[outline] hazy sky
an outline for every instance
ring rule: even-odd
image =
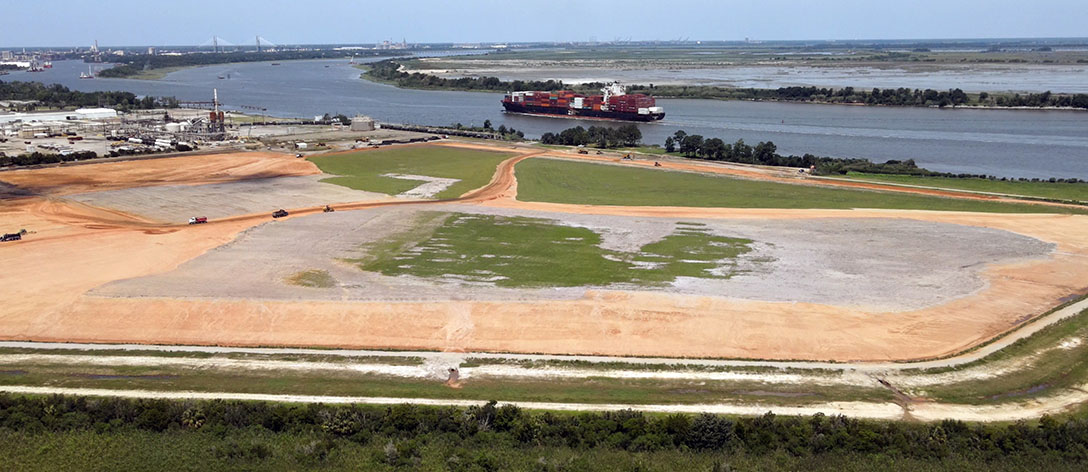
[[[327,43],[371,43],[387,39],[417,42],[577,41],[627,39],[741,40],[746,39],[900,39],[925,38],[1056,37],[1088,37],[1088,0],[637,0],[557,0],[535,1],[501,0],[172,0],[0,0],[0,47],[90,45],[96,38],[102,46],[149,45],[197,45],[216,35],[234,44],[250,44],[257,33],[276,44]]]

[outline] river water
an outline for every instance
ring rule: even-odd
[[[772,140],[781,153],[866,158],[876,161],[913,159],[921,166],[938,171],[1018,177],[1074,177],[1088,180],[1088,113],[1067,111],[980,110],[874,107],[726,101],[659,99],[668,116],[661,123],[639,124],[646,143],[659,144],[678,129],[708,137],[719,137],[729,142],[742,139],[749,143]],[[32,80],[61,84],[80,91],[125,90],[141,95],[172,96],[188,101],[211,101],[212,89],[217,87],[220,99],[229,109],[244,105],[264,107],[270,115],[308,117],[327,113],[364,114],[386,122],[443,125],[453,124],[482,125],[485,120],[522,130],[529,138],[577,125],[618,125],[614,123],[504,114],[500,104],[501,94],[488,93],[406,90],[359,79],[359,72],[344,60],[286,61],[277,66],[266,63],[227,64],[180,70],[161,80],[104,79],[84,80],[78,78],[87,65],[77,61],[58,61],[53,69],[38,73],[14,72],[0,80]]]

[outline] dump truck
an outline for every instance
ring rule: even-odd
[[[196,224],[203,224],[208,222],[208,218],[203,216],[201,217],[191,217],[187,223],[191,225]]]
[[[7,241],[16,241],[21,240],[21,234],[19,233],[7,233],[9,234],[5,234],[4,233],[2,237],[0,237],[0,241],[6,242]]]

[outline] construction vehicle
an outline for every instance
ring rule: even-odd
[[[655,167],[660,167],[662,166],[659,162],[655,161],[654,164]]]
[[[190,225],[199,224],[203,224],[208,222],[208,218],[203,216],[201,217],[192,217],[188,220],[188,224]]]
[[[283,209],[279,209],[272,213],[273,218],[279,218],[288,216],[288,212],[287,211]]]
[[[323,212],[327,213],[329,212],[333,212],[335,211],[331,206],[327,205],[326,205],[323,210]]]
[[[588,151],[584,149],[578,149],[578,154],[588,154]]]
[[[629,152],[622,157],[622,160],[633,160],[633,158],[631,154]]]
[[[4,233],[2,237],[0,237],[0,241],[6,242],[9,241],[16,241],[21,240],[21,234],[19,233],[7,233],[9,234],[5,234]]]
[[[597,151],[596,152],[597,155],[602,155],[604,154],[603,151],[599,150]]]

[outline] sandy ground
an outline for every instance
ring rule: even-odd
[[[1025,215],[873,210],[776,210],[639,207],[600,207],[517,202],[513,164],[524,156],[503,162],[489,186],[466,194],[462,201],[492,208],[604,216],[720,220],[796,220],[872,218],[953,224],[1008,231],[1054,245],[1054,251],[1044,258],[988,265],[978,272],[985,285],[970,295],[925,308],[883,315],[855,307],[816,303],[747,300],[681,294],[587,290],[579,299],[529,302],[459,300],[446,303],[228,299],[224,298],[108,298],[86,294],[110,282],[167,273],[213,249],[233,241],[240,232],[271,219],[265,214],[228,218],[204,226],[165,226],[121,211],[97,208],[56,197],[89,191],[160,185],[193,185],[259,178],[318,174],[313,164],[281,155],[253,154],[201,156],[0,173],[0,179],[42,196],[4,200],[0,213],[0,227],[28,227],[34,237],[0,246],[0,257],[10,269],[0,273],[4,311],[0,315],[0,339],[19,340],[354,347],[692,357],[852,360],[916,359],[954,353],[1007,331],[1088,288],[1088,217],[1063,215]],[[338,210],[389,205],[363,202],[338,206]],[[320,212],[319,208],[294,210],[285,227],[298,215]],[[242,265],[220,269],[243,274],[249,267]],[[293,251],[310,247],[303,239]],[[437,205],[407,201],[403,205]]]
[[[388,199],[387,195],[350,189],[342,186],[319,182],[329,175],[296,176],[259,178],[227,182],[196,185],[177,185],[140,187],[75,194],[66,196],[71,200],[98,207],[110,208],[165,223],[184,223],[192,216],[204,216],[213,219],[264,212],[270,213],[280,208],[308,207],[349,202],[372,201]]]

